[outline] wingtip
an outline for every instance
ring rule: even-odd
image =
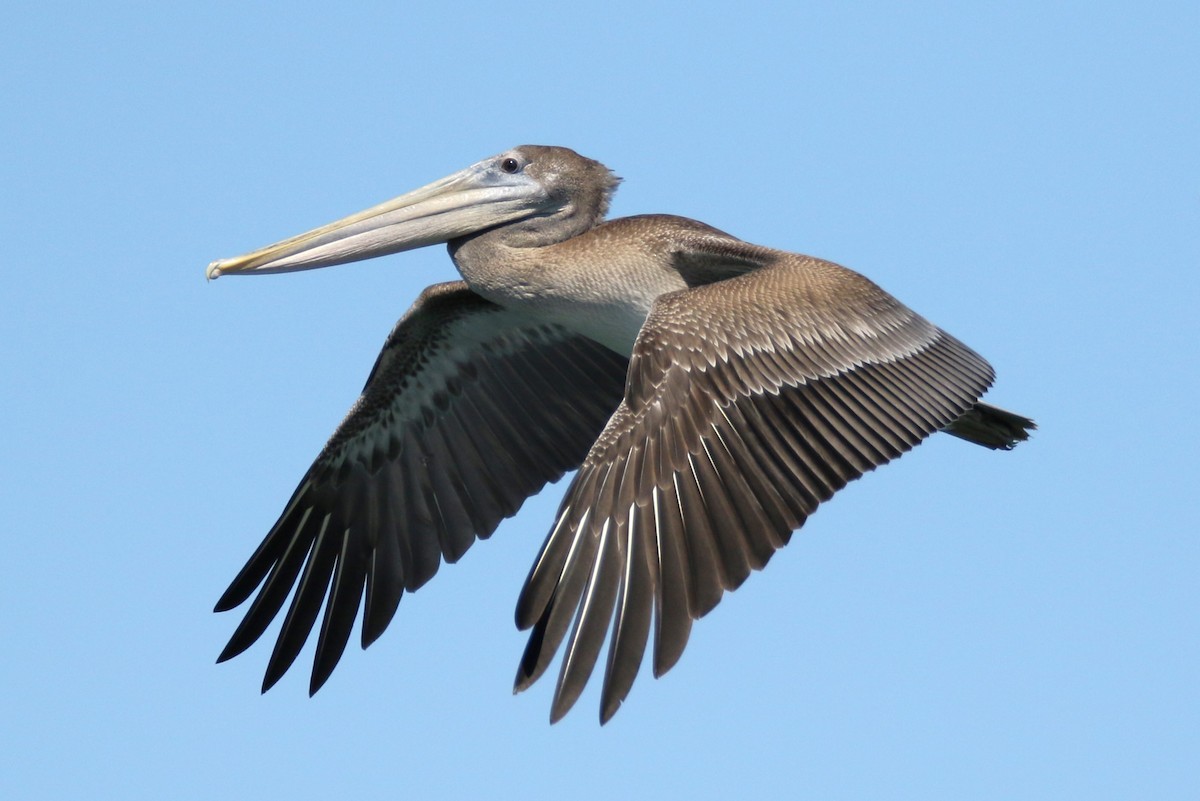
[[[513,688],[513,694],[516,695],[529,689],[538,677],[525,669],[524,661],[518,667],[517,673],[514,679]]]
[[[387,629],[393,619],[403,594],[403,590],[396,594],[395,602],[382,605],[372,593],[368,586],[360,630],[360,647],[365,650],[378,640]]]
[[[563,719],[571,707],[571,704],[567,704],[564,709],[562,705],[557,698],[552,706],[549,719],[550,724],[553,725],[557,723]]]
[[[232,595],[232,586],[223,593],[214,606],[213,613],[220,613],[229,611],[240,605],[241,601]]]
[[[362,650],[365,650],[375,643],[382,634],[386,628],[386,625],[378,630],[370,630],[364,625],[361,630],[360,643]]]
[[[600,725],[604,726],[612,719],[623,703],[623,700],[609,700],[602,704],[599,717]]]
[[[235,631],[234,635],[230,639],[217,657],[217,664],[227,661],[241,654],[252,644],[253,640],[246,642],[239,636],[239,632]]]
[[[261,693],[264,694],[277,684],[286,671],[286,667],[282,670],[278,669],[275,665],[269,663],[261,687]]]
[[[551,709],[551,724],[561,720],[570,711],[580,698],[585,683],[570,682],[565,684],[561,680],[555,691]]]
[[[310,677],[308,692],[310,698],[314,696],[324,685],[327,681],[332,671],[319,676],[316,672]]]

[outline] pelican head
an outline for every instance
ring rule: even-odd
[[[604,217],[618,180],[605,166],[563,147],[523,145],[479,162],[463,170],[408,193],[342,219],[238,257],[213,261],[205,272],[210,280],[226,274],[258,274],[296,271],[357,261],[440,243],[455,242],[486,231],[496,230],[505,244],[516,247],[536,246],[567,239],[590,229]]]

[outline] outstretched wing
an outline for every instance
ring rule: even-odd
[[[699,237],[675,259],[758,261],[766,266],[740,276],[662,296],[656,301],[634,347],[626,394],[575,477],[519,600],[517,625],[533,629],[515,684],[522,690],[542,675],[574,621],[553,700],[552,721],[564,716],[583,690],[614,619],[602,694],[601,720],[606,722],[623,702],[639,669],[654,617],[654,673],[660,676],[680,658],[692,624],[770,559],[817,507],[853,479],[897,457],[968,410],[993,380],[992,369],[982,358],[859,275],[837,265],[717,237]]]
[[[454,563],[479,536],[485,538],[529,496],[578,465],[621,399],[628,362],[625,358],[555,325],[540,323],[496,305],[471,292],[462,281],[430,286],[392,330],[359,398],[300,483],[281,516],[216,605],[217,612],[232,609],[259,591],[218,661],[232,658],[258,639],[296,587],[266,672],[263,691],[273,685],[293,663],[325,603],[310,688],[314,693],[328,677],[343,652],[365,592],[362,638],[364,648],[379,637],[391,620],[404,591],[416,590],[436,573],[442,559]]]

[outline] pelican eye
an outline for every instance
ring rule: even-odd
[[[520,168],[519,162],[515,158],[507,157],[501,163],[501,168],[505,173],[514,174],[518,172]]]

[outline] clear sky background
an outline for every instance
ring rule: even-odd
[[[0,797],[8,799],[451,798],[1172,799],[1200,793],[1200,528],[1197,524],[1197,309],[1200,260],[1200,4],[1180,3],[505,3],[249,4],[205,3],[39,3],[10,8],[0,29],[0,189],[3,272],[0,516],[6,550],[0,594]],[[1012,453],[992,453],[942,436],[839,493],[769,565],[696,626],[681,664],[658,682],[643,672],[614,722],[599,728],[595,685],[561,725],[547,725],[552,679],[514,699],[509,689],[524,639],[511,623],[515,597],[557,506],[562,484],[533,499],[495,535],[402,604],[388,634],[366,653],[352,647],[323,691],[307,698],[307,662],[260,698],[270,639],[227,665],[212,664],[239,617],[210,612],[356,394],[389,328],[426,284],[456,277],[442,247],[303,274],[204,281],[205,265],[358,210],[519,143],[563,144],[606,163],[626,179],[612,213],[668,212],[694,217],[757,243],[829,258],[859,270],[990,359],[1000,376],[988,400],[1038,418],[1037,437]]]

